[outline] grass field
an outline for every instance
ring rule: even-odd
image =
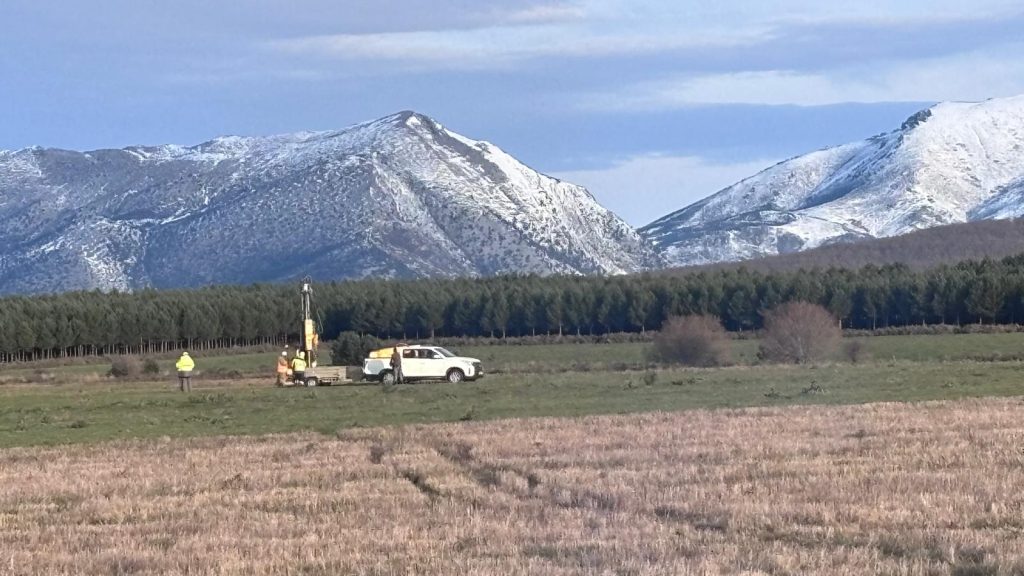
[[[285,575],[388,574],[535,574],[806,574],[1011,575],[1024,571],[1024,492],[1024,403],[1017,399],[832,407],[787,407],[555,419],[512,420],[349,430],[330,436],[302,434],[253,438],[160,439],[68,447],[15,448],[0,451],[0,568],[4,574],[256,574]]]
[[[567,371],[601,371],[645,368],[648,364],[647,353],[650,345],[642,343],[612,343],[608,344],[569,344],[458,346],[452,347],[461,354],[482,359],[489,372],[536,373]],[[1024,333],[999,334],[957,334],[861,337],[844,339],[844,343],[857,342],[863,346],[863,357],[879,361],[896,361],[905,360],[917,362],[966,360],[1024,360]],[[198,370],[219,378],[234,376],[272,375],[276,359],[276,352],[245,354],[195,353]],[[109,371],[109,363],[62,366],[16,366],[0,367],[0,383],[8,381],[53,379],[60,382],[101,381]],[[732,340],[733,360],[740,365],[753,365],[757,363],[758,341],[754,339]],[[162,359],[157,362],[167,375],[172,371],[174,359]],[[836,361],[846,361],[844,352],[840,348],[832,358]]]
[[[0,447],[99,441],[110,439],[277,433],[310,430],[330,435],[347,428],[415,423],[539,416],[572,416],[702,408],[936,400],[967,397],[1016,395],[1024,393],[1024,364],[1016,362],[974,362],[920,363],[900,361],[857,365],[832,365],[819,367],[771,366],[620,372],[613,371],[491,375],[477,382],[457,384],[431,383],[397,386],[362,385],[325,388],[275,388],[266,380],[196,381],[192,395],[177,393],[172,382],[128,383],[112,382],[64,385],[11,385],[0,387]]]
[[[651,368],[641,344],[486,346],[461,349],[499,372],[474,383],[281,389],[269,382],[274,353],[196,357],[202,371],[191,394],[178,393],[169,374],[147,382],[109,379],[104,365],[48,367],[48,384],[17,382],[37,379],[39,368],[0,369],[0,574],[542,574],[948,574],[953,576],[1024,574],[1024,495],[1024,401],[1023,334],[879,337],[861,339],[868,361],[802,366],[756,365],[756,340],[734,341],[739,366],[716,369]]]

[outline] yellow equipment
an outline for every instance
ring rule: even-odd
[[[295,386],[320,386],[337,384],[352,381],[345,366],[318,366],[317,359],[317,352],[319,341],[318,324],[313,318],[312,307],[312,294],[311,279],[307,277],[303,279],[301,291],[301,320],[300,343],[295,356],[292,361],[293,372],[304,371],[304,380],[300,382],[296,381]]]
[[[371,359],[390,359],[396,346],[390,346],[388,347],[375,350],[369,352],[368,357]],[[401,343],[396,345],[400,352],[407,344]]]
[[[310,366],[314,365],[316,361],[316,350],[318,343],[318,336],[315,323],[311,314],[311,302],[312,294],[311,281],[308,277],[303,280],[301,292],[302,310],[302,325],[301,340],[299,349]]]

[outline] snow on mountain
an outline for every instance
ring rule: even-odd
[[[939,225],[984,219],[1015,218],[1024,215],[1024,96],[975,103],[945,102],[911,116],[899,130],[862,141],[815,152],[783,162],[692,205],[653,222],[640,230],[642,235],[658,247],[673,266],[748,259],[766,255],[794,252],[827,244],[898,235]]]
[[[36,148],[0,152],[0,292],[47,292],[74,289],[131,289],[146,286],[171,287],[286,280],[309,274],[319,280],[368,277],[472,276],[505,273],[625,273],[656,267],[662,261],[631,227],[599,204],[585,189],[537,173],[493,145],[455,134],[428,117],[409,111],[338,131],[301,133],[267,137],[223,137],[192,147],[170,145],[81,152]]]

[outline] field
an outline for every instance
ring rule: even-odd
[[[374,385],[305,389],[275,388],[266,380],[199,381],[191,395],[180,394],[171,382],[126,384],[118,382],[54,385],[11,385],[0,388],[0,447],[89,442],[117,439],[279,433],[311,430],[331,435],[342,429],[386,425],[541,416],[574,416],[704,408],[936,400],[969,397],[1019,395],[1024,389],[1024,365],[1017,362],[982,363],[978,362],[918,363],[898,362],[812,367],[774,366],[622,372],[609,371],[494,375],[477,382],[458,384],[436,383],[396,386],[387,389]]]
[[[721,369],[657,368],[647,363],[644,344],[484,346],[459,350],[482,359],[495,373],[473,383],[280,389],[269,384],[273,353],[198,357],[203,369],[192,394],[180,394],[168,374],[123,381],[106,377],[104,364],[0,369],[0,572],[4,574],[809,574],[1024,574],[1024,400],[1023,333],[863,338],[867,359],[854,364],[837,358],[815,366],[757,365],[755,340],[734,341],[740,365]]]
[[[490,372],[523,373],[641,369],[648,366],[647,352],[650,345],[645,343],[609,343],[605,344],[561,344],[452,346],[454,350],[463,355],[480,358]],[[855,342],[861,345],[863,358],[878,361],[905,361],[920,362],[968,360],[1024,360],[1024,333],[994,333],[859,337],[843,339],[845,344]],[[94,359],[92,363],[59,365],[42,362],[26,366],[0,366],[0,384],[15,382],[95,382],[103,380],[111,365],[102,359]],[[241,376],[267,375],[272,378],[277,352],[223,354],[194,352],[199,372],[208,374],[213,379],[235,378]],[[758,341],[754,339],[732,340],[732,360],[740,366],[757,364]],[[173,370],[174,358],[161,358],[157,362],[166,376]],[[832,361],[849,361],[841,348],[833,355]]]
[[[1024,405],[1017,399],[832,407],[794,407],[465,423],[346,430],[331,436],[304,434],[250,438],[126,441],[83,447],[16,448],[0,451],[0,565],[9,574],[604,574],[1019,574],[1024,568],[1022,509]]]

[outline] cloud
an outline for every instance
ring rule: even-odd
[[[739,31],[729,36],[715,35],[694,35],[682,37],[657,37],[640,34],[596,34],[582,30],[572,31],[557,26],[530,26],[526,27],[500,27],[465,30],[431,31],[401,33],[328,35],[272,41],[268,45],[275,52],[344,61],[380,60],[402,62],[441,69],[488,68],[545,57],[590,58],[629,54],[652,54],[676,49],[699,47],[703,49],[756,42],[759,37],[757,31]]]
[[[995,53],[981,52],[938,58],[890,62],[877,62],[856,66],[812,72],[785,70],[745,71],[716,74],[678,76],[627,86],[617,90],[584,96],[580,104],[583,109],[608,111],[645,110],[665,110],[711,104],[781,105],[816,106],[847,103],[912,102],[951,100],[982,100],[990,97],[1016,95],[1024,92],[1024,45],[1008,45]]]
[[[869,64],[952,56],[1018,40],[1024,12],[1008,13],[1003,2],[982,2],[968,10],[941,0],[926,11],[913,4],[885,9],[870,2],[865,10],[838,12],[828,4],[811,6],[803,0],[778,0],[738,11],[730,0],[697,6],[654,0],[578,0],[574,2],[526,3],[478,12],[449,28],[369,31],[298,35],[261,42],[268,56],[304,66],[363,68],[378,74],[445,71],[529,70],[531,74],[561,68],[567,77],[580,78],[574,67],[586,60],[619,72],[616,83],[638,81],[637,74],[645,72],[647,84],[634,85],[635,91],[651,94],[651,107],[675,100],[695,100],[687,95],[754,83],[780,88],[784,85],[835,83],[834,79],[820,73]],[[643,97],[627,98],[632,106],[643,106]],[[593,108],[608,109],[608,104],[595,103]],[[870,85],[857,90],[867,94]],[[862,96],[854,101],[874,101]],[[1007,56],[992,54],[997,61]],[[843,101],[825,97],[826,102]]]
[[[548,57],[593,58],[621,55],[653,54],[688,48],[710,49],[741,45],[752,45],[762,39],[760,30],[737,30],[728,34],[710,33],[674,36],[661,36],[630,32],[606,33],[586,29],[552,25],[508,26],[463,30],[429,31],[400,33],[324,35],[271,41],[267,45],[276,52],[345,61],[362,61],[371,60],[400,61],[443,68],[477,68]]]
[[[552,5],[536,5],[509,12],[499,12],[495,14],[496,19],[515,24],[532,24],[582,20],[586,17],[587,11],[583,6],[576,4],[554,4]]]
[[[766,159],[732,163],[716,162],[693,156],[667,156],[654,154],[631,157],[607,168],[577,171],[566,171],[553,174],[557,178],[587,187],[601,203],[634,226],[646,225],[656,219],[687,206],[775,164],[777,160]]]

